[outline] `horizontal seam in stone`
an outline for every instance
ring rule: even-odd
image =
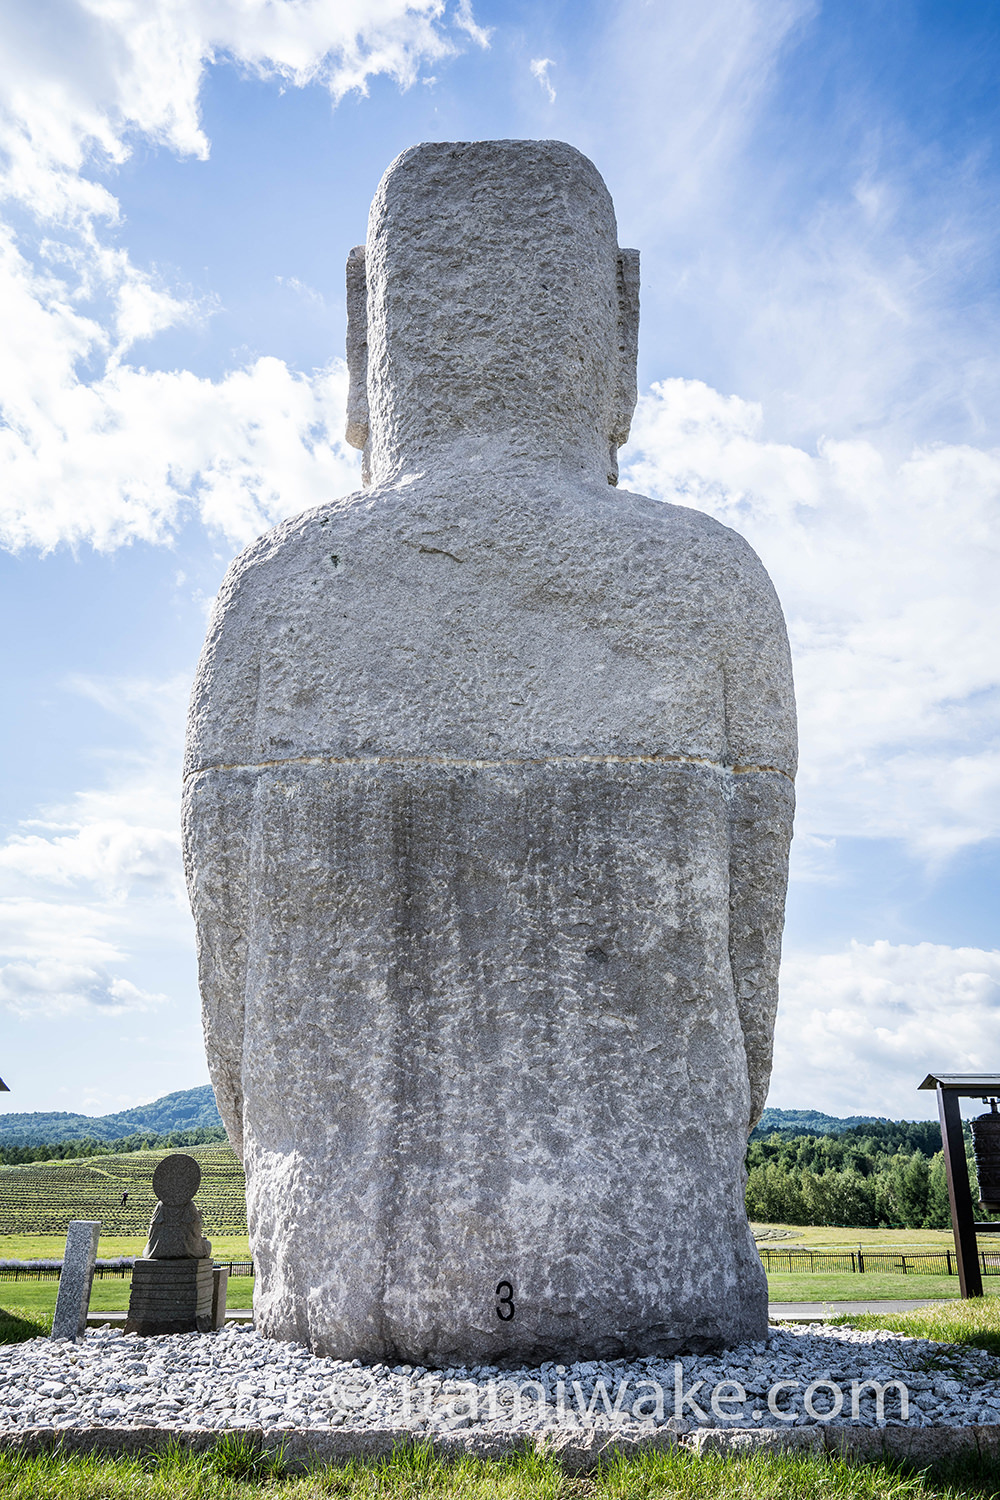
[[[778,774],[791,781],[792,777],[780,768],[762,765],[726,765],[699,757],[679,755],[655,755],[578,754],[537,757],[470,758],[428,755],[306,756],[269,760],[254,764],[226,763],[210,764],[185,773],[185,780],[219,771],[253,772],[295,766],[367,767],[390,766],[437,766],[488,769],[509,767],[587,764],[610,765],[691,765],[729,775]]]

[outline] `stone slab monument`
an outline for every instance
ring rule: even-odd
[[[214,1326],[213,1307],[214,1280],[211,1243],[202,1234],[202,1215],[192,1201],[201,1183],[201,1170],[196,1160],[185,1154],[174,1154],[163,1159],[155,1169],[151,1183],[159,1201],[151,1220],[149,1236],[141,1258],[135,1260],[125,1330],[147,1336],[211,1330]]]
[[[718,1346],[766,1333],[767,1287],[743,1209],[743,1150],[767,1094],[795,769],[794,697],[782,611],[763,566],[743,539],[703,513],[614,488],[636,396],[638,253],[619,249],[612,201],[595,167],[571,146],[548,140],[418,145],[390,165],[372,202],[367,241],[348,260],[349,438],[364,450],[364,488],[296,516],[252,544],[228,570],[211,621],[190,708],[184,819],[189,887],[197,924],[207,1046],[218,1104],[246,1172],[258,1328],[336,1357],[428,1363],[612,1356]]]
[[[69,1221],[51,1334],[52,1339],[76,1341],[84,1336],[85,1332],[101,1226],[101,1221]]]

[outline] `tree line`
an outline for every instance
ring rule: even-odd
[[[0,1164],[17,1165],[58,1160],[70,1160],[98,1156],[124,1154],[151,1149],[175,1148],[227,1141],[224,1127],[214,1126],[174,1131],[168,1133],[136,1132],[115,1141],[106,1141],[90,1138],[37,1144],[29,1146],[0,1145]]]
[[[838,1134],[802,1135],[783,1130],[752,1138],[748,1148],[746,1202],[749,1217],[755,1222],[866,1228],[949,1228],[951,1221],[940,1129],[936,1122],[878,1122],[856,1126]],[[976,1180],[971,1161],[971,1136],[967,1123],[965,1133],[973,1186]]]
[[[754,1222],[865,1228],[950,1228],[950,1212],[939,1125],[933,1122],[877,1121],[852,1127],[837,1134],[802,1134],[790,1126],[753,1135],[747,1150],[747,1213]],[[0,1147],[0,1162],[8,1166],[224,1142],[227,1136],[220,1125],[162,1133],[136,1132],[113,1142],[89,1139]],[[965,1131],[971,1181],[976,1184],[971,1157],[971,1133],[966,1122]]]

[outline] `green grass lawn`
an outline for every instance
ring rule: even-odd
[[[52,1312],[11,1304],[0,1307],[0,1345],[11,1344],[46,1335],[51,1331]]]
[[[259,1455],[246,1439],[232,1434],[208,1454],[191,1457],[178,1452],[113,1459],[51,1455],[28,1460],[0,1454],[0,1491],[7,1500],[190,1500],[253,1500],[257,1497],[309,1500],[335,1496],[345,1500],[552,1500],[992,1500],[997,1494],[996,1468],[970,1463],[935,1476],[932,1472],[913,1474],[882,1464],[851,1467],[839,1460],[774,1454],[734,1458],[712,1455],[696,1457],[681,1449],[612,1462],[587,1475],[568,1476],[552,1457],[530,1454],[495,1463],[467,1458],[448,1463],[433,1458],[425,1447],[404,1448],[387,1461],[318,1467],[301,1475],[288,1474],[279,1455]]]
[[[992,1296],[966,1300],[955,1300],[936,1306],[894,1314],[865,1314],[836,1319],[836,1323],[864,1330],[889,1329],[923,1339],[981,1347],[1000,1356],[1000,1300]]]
[[[920,1229],[864,1229],[826,1226],[764,1225],[755,1222],[752,1226],[755,1232],[782,1231],[788,1238],[761,1238],[760,1244],[776,1249],[826,1249],[842,1251],[856,1250],[859,1245],[865,1250],[887,1249],[897,1253],[912,1250],[955,1250],[952,1230]],[[990,1237],[984,1236],[979,1239],[980,1248],[996,1248],[990,1242]]]
[[[957,1290],[956,1279],[942,1276],[912,1276],[793,1274],[775,1274],[769,1276],[769,1297],[772,1302],[802,1302],[835,1303],[839,1301],[870,1301],[926,1298],[953,1299]],[[0,1307],[24,1309],[26,1316],[48,1318],[50,1323],[56,1300],[58,1281],[53,1280],[0,1282]],[[126,1276],[94,1280],[90,1304],[91,1311],[125,1311],[128,1305],[130,1282]],[[229,1277],[226,1302],[230,1308],[244,1310],[252,1307],[254,1281],[252,1277]],[[220,1258],[230,1258],[224,1251]]]
[[[7,1309],[16,1307],[34,1316],[47,1316],[50,1323],[56,1300],[58,1283],[55,1279],[37,1282],[21,1281],[14,1283],[0,1283],[0,1307]],[[90,1311],[127,1311],[130,1289],[130,1279],[117,1277],[93,1281],[90,1303]],[[229,1280],[227,1291],[227,1306],[237,1309],[247,1309],[252,1306],[253,1277],[234,1277]]]
[[[956,1297],[958,1286],[957,1277],[908,1275],[799,1273],[771,1273],[768,1279],[770,1300],[794,1302],[867,1301],[932,1298],[949,1299]],[[21,1259],[60,1259],[64,1248],[64,1237],[4,1236],[0,1238],[0,1258]],[[214,1258],[219,1261],[250,1259],[246,1236],[219,1236],[212,1239]],[[101,1237],[99,1256],[136,1255],[142,1252],[143,1240]],[[249,1308],[252,1289],[251,1278],[230,1278],[229,1306]],[[0,1283],[0,1306],[8,1300],[23,1301],[23,1289],[40,1283]],[[986,1279],[986,1294],[1000,1295],[1000,1277]],[[94,1291],[118,1285],[128,1287],[128,1282],[94,1281]],[[94,1306],[110,1309],[115,1303],[101,1301]]]
[[[789,1273],[771,1273],[768,1278],[770,1300],[791,1302],[864,1301],[931,1298],[952,1299],[958,1295],[958,1277],[941,1275],[838,1274],[793,1272]],[[1000,1296],[1000,1277],[989,1277],[985,1279],[987,1294],[994,1293]],[[991,1281],[998,1283],[995,1289],[990,1286]]]

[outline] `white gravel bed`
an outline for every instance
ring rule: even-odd
[[[316,1357],[302,1346],[266,1340],[247,1325],[231,1325],[216,1333],[142,1338],[107,1329],[92,1330],[80,1344],[39,1339],[0,1348],[0,1432],[42,1427],[288,1428],[372,1430],[408,1429],[416,1433],[442,1433],[472,1428],[485,1433],[596,1429],[631,1434],[666,1428],[681,1433],[710,1428],[834,1426],[959,1426],[1000,1423],[1000,1360],[982,1351],[879,1332],[820,1327],[776,1329],[765,1342],[740,1345],[722,1354],[542,1365],[534,1369],[388,1367]]]

